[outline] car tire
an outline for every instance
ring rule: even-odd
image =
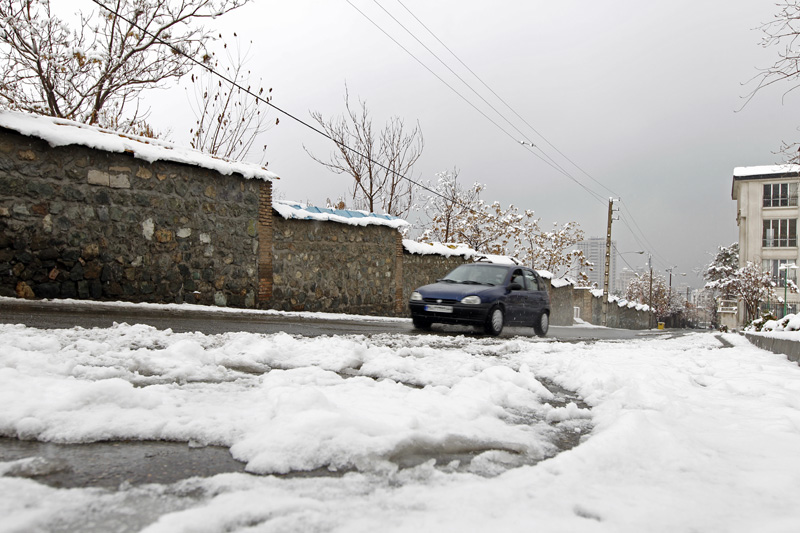
[[[503,309],[498,306],[495,306],[489,311],[484,328],[485,333],[489,335],[496,336],[500,335],[503,329],[505,319]]]
[[[536,335],[540,337],[543,337],[547,335],[549,328],[549,317],[548,313],[544,312],[535,320],[533,327]]]
[[[424,330],[430,330],[431,328],[432,322],[428,319],[423,318],[419,317],[412,317],[412,323],[415,329]]]

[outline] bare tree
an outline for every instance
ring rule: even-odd
[[[789,0],[776,4],[778,11],[771,21],[763,23],[760,27],[764,35],[761,44],[765,48],[774,47],[778,49],[778,59],[770,66],[761,70],[759,74],[752,80],[756,82],[756,86],[746,97],[746,101],[751,100],[758,92],[766,87],[781,83],[789,84],[783,96],[800,87],[800,0]],[[780,151],[790,163],[800,163],[800,154],[798,150],[800,143],[783,141]]]
[[[224,43],[224,75],[236,85],[221,80],[203,68],[198,75],[192,74],[191,79],[194,91],[192,95],[194,102],[190,101],[196,116],[195,127],[191,129],[191,147],[212,154],[234,159],[243,159],[250,153],[257,136],[266,131],[274,124],[278,124],[279,119],[269,120],[267,103],[272,99],[272,88],[266,90],[260,86],[254,89],[248,81],[252,73],[244,68],[249,58],[249,50],[243,51],[237,40],[234,52]],[[215,72],[221,69],[220,59],[215,56],[213,63]],[[259,160],[260,164],[266,164],[265,155],[266,145],[264,145]],[[254,97],[251,93],[256,94],[259,98]],[[234,32],[234,40],[238,36]]]
[[[79,12],[80,28],[74,29],[51,13],[50,0],[3,0],[0,7],[0,106],[131,131],[146,129],[137,99],[143,90],[160,86],[167,80],[177,78],[187,73],[193,65],[191,58],[206,61],[210,59],[205,47],[212,34],[195,22],[222,15],[245,4],[248,0],[97,0],[109,9],[99,8],[87,15]]]
[[[411,173],[413,166],[420,157],[424,144],[422,133],[418,124],[410,132],[406,132],[404,121],[398,117],[391,117],[379,134],[375,132],[370,115],[365,102],[359,99],[357,108],[351,105],[349,93],[345,86],[345,98],[346,114],[326,120],[318,110],[310,115],[336,144],[336,148],[327,160],[320,159],[307,150],[313,159],[337,174],[346,174],[353,177],[354,183],[351,193],[355,207],[373,212],[377,210],[404,218],[413,206],[414,184],[405,178]]]

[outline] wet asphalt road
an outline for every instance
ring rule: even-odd
[[[281,332],[311,337],[327,335],[421,334],[411,326],[410,320],[382,320],[357,317],[350,319],[303,318],[296,315],[286,315],[259,313],[206,311],[202,310],[145,309],[107,305],[100,303],[65,303],[57,301],[31,301],[2,299],[0,303],[0,323],[17,324],[46,329],[71,328],[77,326],[85,328],[109,328],[113,323],[146,324],[161,329],[170,329],[175,332],[201,332],[205,334],[220,334],[230,332],[245,332],[269,334]],[[547,338],[559,341],[624,340],[655,333],[650,332],[577,326],[551,326]],[[474,329],[467,327],[434,325],[432,334],[475,334]],[[533,328],[506,328],[500,337],[534,336]]]

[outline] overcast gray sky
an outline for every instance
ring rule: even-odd
[[[781,140],[796,140],[800,119],[790,111],[799,103],[793,94],[783,98],[784,86],[763,91],[741,110],[752,77],[775,60],[777,50],[760,48],[761,32],[755,28],[778,12],[773,2],[758,0],[641,0],[569,1],[520,0],[493,2],[466,0],[350,0],[259,0],[215,21],[220,27],[254,43],[250,67],[273,91],[275,105],[308,121],[311,109],[328,116],[342,113],[344,85],[367,102],[377,125],[396,114],[410,124],[418,120],[425,137],[425,150],[414,170],[413,179],[432,180],[435,173],[458,166],[462,183],[486,183],[485,199],[534,210],[545,225],[576,220],[588,236],[605,236],[608,196],[622,198],[622,220],[614,222],[613,235],[621,252],[644,250],[653,254],[654,268],[661,272],[670,265],[689,275],[679,281],[701,284],[692,271],[709,262],[709,252],[737,240],[734,202],[730,198],[733,167],[778,163]],[[264,135],[270,169],[282,176],[275,189],[278,197],[321,204],[346,193],[351,184],[346,177],[334,175],[308,157],[302,145],[323,156],[334,148],[329,141],[273,110],[280,123]],[[522,138],[378,7],[389,10],[532,140],[601,200],[538,158],[516,141]],[[173,115],[186,99],[181,89],[153,99],[151,121],[159,128],[174,125]],[[545,138],[535,134],[464,69],[407,11],[403,4]],[[512,135],[507,135],[476,111],[360,14],[353,4]],[[624,255],[632,267],[645,266],[646,256]],[[587,172],[591,178],[562,158],[548,142]],[[172,130],[173,140],[182,140],[186,132]]]

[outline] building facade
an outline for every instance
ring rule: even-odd
[[[773,166],[738,167],[734,169],[732,187],[732,199],[737,202],[737,223],[739,230],[739,265],[744,266],[750,262],[771,273],[779,294],[783,297],[782,290],[786,295],[786,308],[782,302],[763,302],[763,307],[768,308],[779,317],[784,316],[784,309],[789,313],[796,313],[800,305],[800,295],[786,292],[786,279],[797,281],[797,270],[793,267],[800,264],[800,255],[797,239],[797,224],[800,213],[798,205],[798,185],[800,181],[800,165],[777,165]],[[740,305],[738,325],[743,325],[746,319]]]
[[[586,272],[590,284],[594,285],[598,288],[602,289],[604,284],[604,268],[606,249],[606,237],[592,237],[576,243],[575,248],[582,251],[586,259],[593,264],[592,270]],[[616,289],[615,285],[616,275],[616,253],[612,253],[610,260],[609,285],[609,292],[613,293]],[[612,240],[612,250],[616,252],[616,242]]]

